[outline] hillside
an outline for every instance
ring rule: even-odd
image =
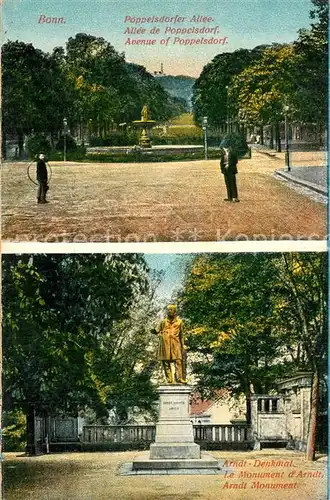
[[[158,75],[157,80],[162,87],[171,95],[180,99],[184,99],[187,104],[189,110],[191,110],[191,100],[193,92],[193,86],[195,82],[195,78],[181,75],[177,76],[167,75]]]

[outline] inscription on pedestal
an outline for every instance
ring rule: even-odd
[[[161,400],[160,416],[160,420],[163,418],[181,418],[179,419],[185,418],[189,418],[188,407],[188,399],[186,395],[180,398],[181,399],[171,396],[173,397],[166,398],[166,396],[163,397],[163,400]]]

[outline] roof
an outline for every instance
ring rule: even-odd
[[[200,393],[194,393],[191,400],[190,405],[190,415],[193,416],[203,415],[208,409],[226,395],[228,395],[228,391],[224,389],[216,390],[216,395],[213,399],[209,400],[202,400]]]

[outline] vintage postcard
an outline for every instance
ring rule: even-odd
[[[328,484],[328,220],[328,170],[327,166],[328,116],[328,0],[207,0],[182,2],[151,0],[2,0],[1,240],[2,248],[2,428],[3,492],[5,500],[100,500],[104,499],[133,500],[263,500],[270,495],[279,500],[326,500]]]
[[[327,177],[326,170],[327,82],[327,0],[221,0],[217,2],[185,0],[179,7],[178,2],[97,0],[9,0],[3,2],[2,93],[2,232],[4,241],[51,242],[171,242],[273,240],[324,240],[326,236]]]
[[[4,493],[7,500],[104,499],[136,500],[170,498],[177,500],[262,499],[271,494],[275,499],[316,500],[326,499],[327,477],[327,255],[321,252],[277,253],[148,254],[28,254],[3,256],[3,399]]]

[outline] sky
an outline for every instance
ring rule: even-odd
[[[152,270],[163,271],[164,275],[161,283],[156,292],[156,297],[166,306],[171,300],[173,292],[179,288],[183,283],[185,264],[192,258],[192,254],[145,254],[144,257],[148,265]]]
[[[198,0],[165,1],[154,0],[65,0],[3,0],[3,42],[10,40],[18,40],[31,43],[36,47],[50,53],[55,46],[64,46],[69,37],[74,37],[76,33],[83,32],[106,39],[120,52],[125,52],[126,60],[144,65],[151,72],[158,70],[163,62],[165,74],[183,74],[197,77],[203,68],[216,54],[241,48],[252,48],[260,44],[293,42],[297,37],[297,30],[310,25],[309,12],[312,6],[311,0]],[[172,30],[198,28],[216,29],[215,33],[202,34],[176,33]],[[155,44],[146,46],[126,44],[128,38],[136,40],[154,40]],[[206,43],[197,44],[195,40],[203,38],[208,40],[212,39],[223,40],[221,44]],[[178,17],[177,20],[159,22],[147,18]],[[124,33],[126,29],[139,28],[145,29],[145,33]],[[149,33],[153,28],[160,29],[159,34]],[[146,17],[146,22],[138,21]],[[58,22],[49,22],[54,18]]]

